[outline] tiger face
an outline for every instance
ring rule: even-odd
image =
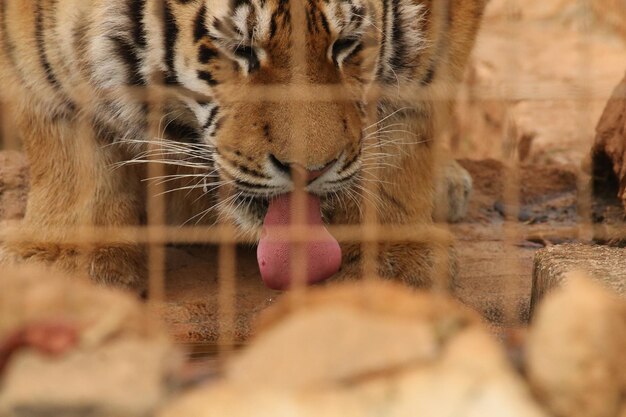
[[[413,0],[376,1],[358,0],[309,0],[302,3],[299,23],[294,8],[298,3],[281,0],[206,1],[165,3],[164,18],[177,33],[170,47],[180,53],[165,58],[165,80],[207,97],[201,100],[183,98],[195,116],[199,143],[211,146],[216,170],[227,187],[237,223],[251,227],[260,226],[269,198],[294,190],[293,168],[300,168],[305,174],[305,190],[324,199],[350,187],[361,173],[365,128],[373,122],[367,122],[365,97],[369,87],[378,80],[388,78],[394,83],[411,68],[411,61],[423,44],[420,29],[424,7]],[[386,39],[381,28],[385,27],[383,16],[394,19],[396,27]],[[165,24],[165,40],[173,37]]]

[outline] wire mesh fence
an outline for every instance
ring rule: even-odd
[[[50,175],[63,168],[67,157],[70,175],[58,174],[66,183],[53,186],[54,178],[41,179],[41,169],[31,174],[32,187],[53,187],[69,197],[68,209],[76,212],[72,218],[54,212],[64,207],[51,207],[47,219],[33,218],[33,206],[47,202],[30,201],[24,221],[5,222],[0,232],[0,242],[74,247],[77,252],[121,247],[120,257],[126,256],[126,246],[139,244],[147,280],[147,296],[156,313],[167,300],[167,245],[212,245],[217,247],[218,347],[225,356],[240,342],[236,337],[238,268],[241,263],[241,247],[258,244],[260,231],[243,234],[232,213],[239,205],[232,178],[203,161],[214,159],[209,154],[190,160],[188,156],[217,149],[163,138],[172,95],[183,95],[201,100],[203,95],[179,86],[168,85],[166,73],[154,72],[145,87],[120,86],[121,96],[145,104],[147,111],[146,136],[103,144],[92,122],[99,109],[88,84],[81,85],[80,122],[74,131],[60,126],[42,134],[53,140],[67,140],[62,145],[41,145],[41,150],[26,149],[29,158],[44,158],[50,160],[42,165]],[[365,127],[373,127],[373,134],[364,129],[361,159],[373,158],[376,162],[362,174],[355,196],[345,195],[335,204],[347,204],[360,214],[352,223],[336,222],[321,228],[307,220],[307,175],[297,163],[290,166],[293,185],[290,225],[274,226],[275,234],[288,237],[290,245],[291,292],[304,296],[307,291],[307,243],[325,239],[327,231],[342,245],[359,245],[355,279],[379,280],[381,268],[388,261],[385,249],[389,244],[419,244],[431,251],[429,270],[434,291],[447,292],[454,286],[449,271],[456,269],[450,252],[458,233],[445,222],[446,213],[435,213],[436,222],[421,221],[433,213],[422,213],[418,220],[391,221],[379,199],[386,188],[401,184],[409,189],[426,185],[425,196],[432,196],[437,181],[445,181],[442,173],[432,174],[433,180],[412,184],[415,173],[403,171],[408,153],[425,151],[412,139],[422,132],[399,132],[394,137],[400,145],[384,142],[384,133],[399,129],[393,112],[401,112],[410,126],[425,122],[421,112],[430,111],[431,137],[419,139],[434,142],[431,161],[425,172],[446,165],[446,152],[464,156],[457,148],[465,132],[453,132],[454,116],[450,103],[458,98],[458,86],[440,85],[428,89],[414,83],[395,85],[370,83],[363,93]],[[293,161],[311,161],[310,131],[319,127],[308,122],[309,111],[320,104],[352,100],[341,83],[311,83],[306,1],[291,0],[292,43],[289,51],[290,71],[285,82],[246,84],[223,82],[220,93],[238,102],[270,107],[280,104],[289,128],[289,153]],[[505,124],[500,131],[499,158],[503,165],[503,219],[495,229],[507,255],[496,262],[501,271],[521,270],[526,267],[513,254],[521,242],[539,240],[549,236],[555,240],[575,241],[610,240],[626,237],[623,223],[603,224],[593,220],[593,197],[589,174],[577,167],[576,224],[546,224],[528,227],[520,219],[523,174],[517,151],[517,138]],[[572,122],[580,134],[575,140],[590,150],[594,138],[588,135],[597,121],[590,118],[589,103],[595,99],[605,100],[613,86],[593,78],[591,42],[587,42],[597,1],[583,0],[576,2],[583,15],[576,36],[581,40],[575,72],[577,76],[572,82],[525,83],[517,49],[507,49],[507,78],[498,85],[469,85],[465,91],[471,102],[497,102],[506,119],[518,102],[575,101],[578,115]],[[127,221],[120,219],[107,223],[107,212],[129,202],[118,196],[100,196],[108,191],[98,181],[99,174],[116,171],[114,181],[129,181],[132,176],[142,180],[133,190],[145,211]],[[13,113],[21,110],[13,101],[4,101],[0,107],[0,150],[23,149]],[[436,30],[430,44],[444,43],[449,12],[460,3],[450,0],[431,2],[429,18]],[[519,282],[502,282],[505,323],[509,326],[523,326],[518,311]],[[511,45],[525,40],[527,23],[517,15],[525,6],[509,0],[503,7],[512,36]],[[166,2],[152,2],[150,12],[156,21],[167,21]],[[141,153],[132,164],[121,159],[121,144]],[[189,221],[171,221],[173,211],[186,202],[189,206],[182,210]],[[383,104],[393,100],[393,110],[385,113]],[[445,66],[437,76],[447,79]],[[95,207],[103,197],[112,201]],[[175,202],[172,193],[184,198]]]

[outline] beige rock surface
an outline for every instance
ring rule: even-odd
[[[13,269],[5,267],[0,275],[0,337],[4,337],[10,332],[28,323],[54,319],[63,320],[74,323],[81,328],[81,344],[85,347],[92,347],[100,345],[112,338],[130,336],[143,339],[152,338],[167,339],[163,328],[152,320],[146,307],[130,295],[113,290],[92,285],[87,278],[65,276],[43,268],[23,267]]]
[[[164,328],[153,320],[148,309],[129,295],[93,286],[87,283],[55,275],[48,270],[23,268],[18,270],[4,269],[0,275],[0,341],[8,341],[11,335],[30,325],[59,322],[71,325],[78,329],[78,346],[59,357],[50,357],[31,349],[22,349],[14,353],[0,378],[0,416],[30,415],[87,416],[147,416],[167,397],[169,390],[166,380],[179,365],[181,358],[171,343]]]
[[[283,387],[305,388],[333,381],[341,381],[391,369],[399,369],[411,363],[429,362],[437,357],[444,341],[461,329],[479,323],[479,318],[446,297],[407,291],[396,285],[367,283],[353,286],[335,286],[331,289],[320,290],[314,289],[302,298],[288,295],[261,315],[259,334],[252,342],[253,347],[244,351],[232,361],[227,372],[229,379],[236,383],[247,384],[262,380],[267,384]]]
[[[524,1],[492,0],[488,6],[485,19],[468,72],[466,87],[459,108],[459,133],[456,143],[460,157],[510,157],[529,162],[581,163],[586,156],[593,142],[595,125],[613,88],[623,76],[626,65],[626,39],[606,21],[620,21],[616,11],[624,9],[624,5],[617,0],[595,0],[591,2],[593,8],[585,9],[585,3],[568,0],[536,0]]]
[[[510,366],[502,349],[481,324],[474,314],[452,301],[441,296],[413,293],[396,285],[381,283],[370,283],[362,286],[354,285],[315,289],[303,299],[282,299],[265,317],[262,334],[227,367],[225,380],[190,393],[166,407],[160,417],[225,415],[232,416],[367,416],[373,413],[388,416],[447,416],[470,417],[545,416],[531,398],[526,388]],[[263,355],[265,363],[258,363]]]
[[[549,408],[556,417],[622,417],[626,404],[626,303],[597,283],[578,275],[570,277],[566,285],[550,294],[540,306],[529,332],[527,351],[527,371],[529,380],[535,393]]]
[[[591,6],[597,18],[604,22],[605,22],[616,30],[626,39],[626,3],[622,0],[591,0]]]
[[[572,272],[582,272],[602,284],[608,289],[626,298],[626,249],[597,245],[575,244],[564,244],[556,245],[537,251],[535,255],[533,273],[533,282],[531,300],[531,309],[535,309],[542,298],[555,289],[565,284]]]

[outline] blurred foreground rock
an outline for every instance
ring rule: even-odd
[[[548,295],[539,307],[529,332],[527,351],[527,371],[530,384],[537,395],[556,417],[622,417],[626,415],[626,302],[596,282],[574,273],[563,287]]]
[[[336,286],[310,290],[303,298],[284,298],[265,315],[261,322],[262,332],[251,345],[229,363],[224,380],[187,394],[167,407],[160,417],[200,416],[366,416],[375,413],[387,416],[507,416],[546,416],[532,400],[522,380],[511,367],[502,349],[472,312],[443,296],[412,292],[395,284],[369,283],[364,285]]]
[[[533,282],[531,300],[531,312],[545,295],[565,282],[571,272],[582,272],[601,283],[608,289],[626,298],[626,249],[605,246],[578,244],[565,244],[552,246],[538,251],[535,255],[533,275]]]
[[[596,17],[618,31],[626,40],[626,3],[622,0],[591,0],[591,7]]]
[[[14,352],[0,377],[0,416],[87,416],[92,417],[147,416],[166,399],[169,391],[167,380],[178,366],[180,359],[162,326],[151,319],[150,310],[129,295],[93,286],[89,283],[53,275],[50,271],[37,269],[5,270],[0,275],[0,343],[6,343],[29,326],[62,323],[77,329],[78,345],[60,356],[48,356],[27,346]]]

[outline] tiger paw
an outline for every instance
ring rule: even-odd
[[[461,221],[466,215],[469,207],[469,203],[473,186],[473,181],[470,173],[457,162],[452,159],[443,170],[441,179],[437,185],[433,218],[438,221],[447,221],[452,223]]]
[[[43,265],[51,267],[57,270],[81,276],[88,276],[94,283],[132,291],[138,294],[145,292],[147,285],[144,251],[138,246],[125,245],[106,246],[86,249],[74,245],[43,242],[6,242],[0,246],[0,265],[15,265],[26,264]]]
[[[382,243],[379,248],[374,278],[399,281],[416,288],[439,288],[450,289],[453,285],[453,279],[456,273],[456,258],[453,248],[445,244],[438,245],[431,243],[407,242],[399,242],[397,243]],[[364,270],[361,247],[357,245],[351,245],[344,249],[344,262],[339,273],[334,277],[332,281],[342,281],[358,279],[363,277],[372,278],[372,272]]]
[[[96,248],[89,253],[87,261],[90,275],[93,281],[97,283],[122,289],[130,290],[139,294],[143,294],[147,288],[147,274],[145,253],[141,247],[132,245],[119,245],[117,246],[107,246]]]

